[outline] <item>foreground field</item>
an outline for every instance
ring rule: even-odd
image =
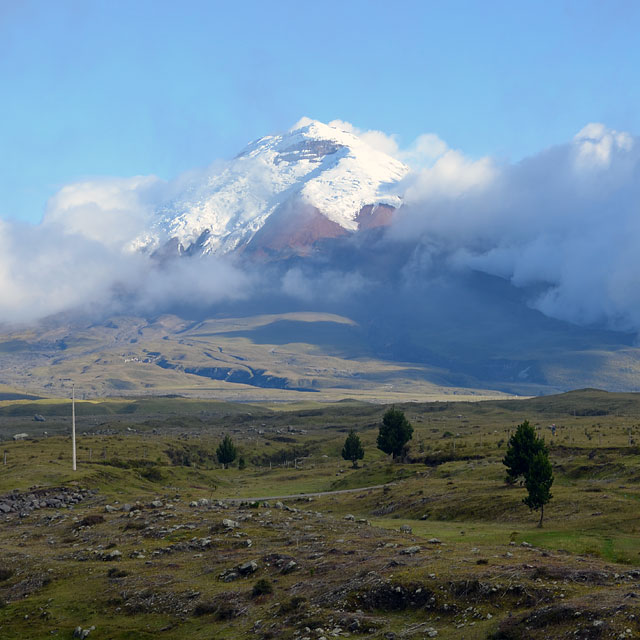
[[[638,524],[640,399],[634,395],[584,391],[545,398],[477,403],[433,403],[402,406],[416,430],[405,463],[393,463],[374,446],[383,407],[354,402],[297,406],[238,405],[179,399],[127,400],[78,404],[78,471],[71,471],[68,402],[6,401],[0,409],[0,427],[7,464],[0,465],[0,638],[71,638],[77,626],[91,638],[388,638],[632,638],[640,634],[640,529]],[[527,417],[549,442],[555,477],[552,501],[545,510],[545,527],[522,503],[524,489],[504,485],[502,459],[510,431]],[[215,449],[223,433],[229,433],[238,444],[247,468],[222,470],[215,460]],[[359,432],[367,453],[359,470],[339,458],[343,441],[351,427]],[[13,442],[12,434],[30,432],[31,439]],[[33,422],[36,411],[46,422]]]

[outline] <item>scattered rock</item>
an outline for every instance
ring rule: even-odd
[[[26,492],[15,490],[10,493],[0,497],[0,515],[10,517],[11,514],[16,513],[25,518],[34,511],[45,508],[64,509],[81,502],[96,492],[85,489],[63,488],[33,488]]]
[[[258,564],[254,561],[249,561],[238,565],[237,569],[239,573],[243,576],[249,575],[256,572],[258,569]]]
[[[295,560],[291,560],[283,566],[280,572],[286,575],[298,569],[298,564]]]
[[[218,577],[224,582],[230,582],[238,579],[241,577],[246,577],[255,573],[259,568],[258,563],[252,560],[240,564],[221,572]]]
[[[410,555],[416,554],[416,553],[420,552],[421,548],[420,546],[416,545],[415,545],[404,549],[400,551],[401,554]]]
[[[226,518],[222,520],[222,523],[223,527],[227,529],[234,529],[239,527],[239,523],[233,520]]]

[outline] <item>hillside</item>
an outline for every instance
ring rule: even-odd
[[[556,640],[570,638],[631,638],[640,633],[638,599],[640,539],[637,526],[640,396],[588,390],[542,398],[509,401],[412,403],[402,406],[415,429],[405,462],[394,464],[374,446],[384,407],[361,402],[243,405],[175,398],[78,402],[78,471],[70,471],[69,401],[11,400],[0,406],[0,433],[8,463],[0,466],[0,542],[6,553],[0,561],[0,633],[4,639],[70,637],[78,626],[96,638],[259,638],[343,637],[425,639]],[[542,530],[536,526],[539,518],[522,504],[525,489],[505,486],[502,458],[510,431],[526,417],[548,441],[555,479]],[[247,466],[221,469],[214,452],[223,434],[232,435]],[[340,458],[340,451],[348,430],[356,429],[366,449],[358,470]],[[44,425],[32,421],[34,406],[48,419]],[[11,434],[29,431],[30,440],[12,442]]]
[[[152,323],[141,318],[117,317],[102,325],[59,327],[43,332],[35,330],[10,334],[0,345],[0,358],[3,364],[0,381],[45,395],[65,395],[73,381],[84,397],[128,394],[135,395],[175,394],[247,401],[274,399],[289,401],[307,397],[314,400],[338,399],[349,396],[380,402],[384,399],[406,401],[461,393],[468,396],[497,395],[493,392],[447,386],[438,368],[415,363],[390,361],[375,356],[359,326],[348,318],[324,313],[292,313],[189,322],[174,316],[162,316]]]

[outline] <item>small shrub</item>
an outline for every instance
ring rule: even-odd
[[[194,615],[199,617],[200,616],[211,614],[216,612],[218,608],[217,604],[213,602],[209,601],[204,601],[197,604],[194,610]]]
[[[91,514],[86,516],[76,524],[75,528],[83,527],[84,526],[89,527],[106,522],[103,516],[99,514]]]
[[[235,601],[222,598],[218,598],[211,601],[202,601],[197,604],[194,610],[194,615],[197,616],[209,615],[213,614],[217,620],[228,620],[238,616],[241,610]]]
[[[281,604],[279,611],[280,615],[291,613],[299,609],[306,600],[306,598],[298,596],[296,596]]]
[[[164,481],[165,477],[159,468],[155,466],[152,466],[147,468],[139,470],[139,475],[143,478],[151,482],[159,482]]]
[[[252,596],[255,597],[262,595],[265,595],[273,593],[273,586],[271,582],[264,578],[262,578],[253,585]]]
[[[7,580],[13,576],[13,570],[6,567],[0,567],[0,582]]]

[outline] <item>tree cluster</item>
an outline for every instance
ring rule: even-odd
[[[412,438],[413,428],[402,410],[391,407],[384,414],[377,438],[377,447],[385,453],[393,455],[395,461],[406,451],[407,442]],[[364,449],[358,435],[351,429],[346,439],[341,454],[344,459],[353,462],[353,468],[357,468],[357,461],[364,457]]]

